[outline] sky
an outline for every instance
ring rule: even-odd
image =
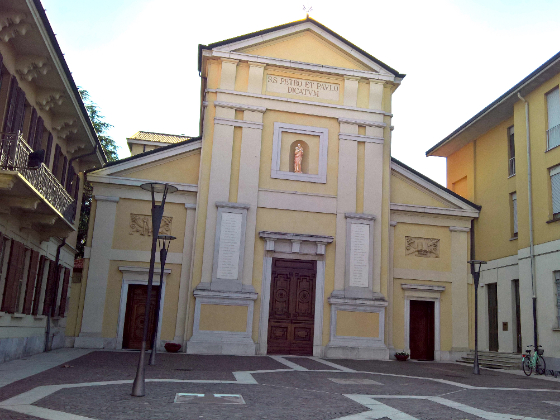
[[[393,97],[393,125],[392,156],[446,186],[445,158],[426,157],[425,152],[560,50],[558,17],[560,13],[560,2],[539,0],[463,0],[337,1],[317,0],[252,1],[118,0],[41,0],[77,85],[88,90],[107,122],[113,125],[108,134],[118,143],[120,158],[130,155],[125,140],[139,130],[196,136],[199,132],[200,82],[197,66],[198,45],[211,43],[305,18],[304,5],[313,7],[310,16],[398,71],[407,75]]]

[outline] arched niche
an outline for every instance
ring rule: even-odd
[[[302,163],[301,167],[302,171],[301,173],[307,174],[309,173],[309,169],[310,149],[308,143],[302,140],[295,140],[290,144],[289,155],[289,172],[295,172],[294,163],[295,165],[295,150],[297,145],[300,144],[303,149]]]

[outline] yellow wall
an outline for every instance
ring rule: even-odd
[[[245,332],[247,327],[247,320],[248,306],[218,305],[202,304],[200,311],[200,324],[199,326],[201,331],[218,331],[241,332]]]
[[[363,337],[372,338],[379,337],[379,313],[357,312],[341,311],[337,311],[336,335],[339,336]]]
[[[104,338],[114,338],[117,336],[118,318],[119,314],[122,280],[122,272],[119,271],[118,266],[124,266],[149,267],[149,263],[145,262],[131,261],[111,261],[109,271],[106,293],[105,307],[103,318],[102,334]],[[161,340],[170,341],[174,339],[179,293],[179,289],[181,265],[177,264],[166,264],[166,269],[170,269],[171,273],[167,275],[161,329]]]
[[[469,143],[461,149],[453,154],[447,157],[447,188],[464,197],[465,198],[474,202],[474,147],[473,143]]]
[[[200,150],[191,152],[165,159],[157,162],[157,165],[149,164],[145,165],[129,170],[116,173],[115,176],[124,176],[142,179],[191,184],[197,184],[198,182],[200,159]]]
[[[391,191],[390,195],[391,199],[391,203],[407,204],[425,206],[450,208],[455,207],[445,202],[434,194],[428,191],[422,187],[413,183],[412,181],[406,179],[401,175],[393,172],[391,179]]]
[[[151,215],[151,202],[143,200],[124,199],[120,199],[117,205],[117,207],[112,249],[134,250],[150,252],[152,237],[147,235],[142,235],[137,232],[131,233],[130,222],[130,213],[147,215]],[[183,249],[184,234],[186,217],[186,210],[184,204],[166,202],[164,216],[168,216],[172,217],[171,232],[177,239],[171,242],[169,252],[181,253]]]
[[[345,68],[367,70],[368,68],[345,52],[311,31],[305,30],[261,45],[244,49],[238,51],[254,55],[285,59]]]
[[[394,243],[394,268],[400,268],[422,270],[442,271],[445,272],[451,271],[451,233],[448,226],[435,226],[403,223],[399,223],[395,226]],[[420,257],[413,255],[406,255],[405,251],[406,243],[405,236],[425,238],[434,238],[440,240],[440,258],[435,258]]]

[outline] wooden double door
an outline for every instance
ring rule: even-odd
[[[411,300],[410,303],[409,342],[410,350],[410,358],[418,360],[434,360],[435,342],[435,330],[434,309],[435,305],[433,301]]]
[[[313,355],[316,269],[316,261],[280,259],[273,259],[272,266],[267,348],[268,354],[300,355]]]
[[[147,285],[129,285],[128,290],[124,329],[123,334],[123,342],[122,347],[128,349],[140,349],[141,347],[143,336],[147,294]],[[153,286],[150,299],[150,311],[148,333],[148,348],[151,348],[151,340],[155,326],[156,316],[156,305],[159,286]]]

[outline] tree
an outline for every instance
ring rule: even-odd
[[[81,97],[83,101],[95,131],[106,156],[108,161],[113,161],[118,160],[117,146],[114,140],[105,133],[113,126],[105,121],[103,115],[101,115],[98,105],[91,101],[90,96],[88,91],[82,88],[78,88]],[[86,182],[83,189],[82,203],[79,222],[76,248],[77,250],[76,258],[82,258],[84,254],[84,249],[87,239],[88,228],[89,224],[93,189],[90,183]]]

